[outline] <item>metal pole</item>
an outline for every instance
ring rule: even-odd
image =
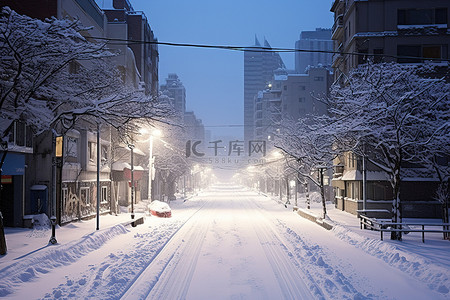
[[[147,198],[151,203],[152,199],[151,196],[152,184],[152,180],[153,162],[153,135],[150,135],[149,150],[149,164],[148,169],[149,167],[148,185],[148,198]]]
[[[100,124],[101,123],[97,122],[97,183],[96,181],[97,187],[97,194],[96,213],[96,230],[99,230],[99,216],[101,191],[100,180],[100,157],[101,153],[100,148],[101,150],[100,139]]]
[[[134,154],[133,148],[134,150],[134,145],[132,145],[130,146],[131,152],[131,219],[134,219],[134,164],[133,160]]]
[[[366,159],[364,154],[362,157],[362,173],[363,195],[363,210],[364,212],[367,208],[367,199],[366,192],[367,178],[366,163]]]

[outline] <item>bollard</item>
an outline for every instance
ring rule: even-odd
[[[54,244],[58,243],[57,242],[55,235],[56,222],[56,218],[57,217],[53,216],[49,219],[51,220],[52,231],[52,235],[49,241],[49,243]]]

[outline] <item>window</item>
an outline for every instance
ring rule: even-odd
[[[67,136],[65,140],[66,140],[66,156],[69,157],[77,158],[78,156],[78,139],[73,137],[69,137]]]
[[[90,191],[89,187],[81,187],[80,190],[80,199],[81,203],[82,203],[87,206],[90,206]]]
[[[374,63],[381,63],[383,61],[383,57],[384,51],[383,49],[374,49],[373,51],[374,57],[373,59]]]
[[[315,78],[314,76],[314,81],[324,81],[324,77],[320,76],[316,76]]]
[[[65,210],[67,206],[68,194],[68,188],[62,188],[61,193],[61,198],[63,207],[63,211]]]
[[[108,146],[106,145],[101,145],[101,160],[104,164],[108,159]]]
[[[421,46],[419,45],[398,45],[397,48],[398,62],[401,63],[417,63],[422,61],[417,57],[421,57]]]
[[[299,97],[299,103],[304,103],[305,101],[305,97]]]
[[[283,88],[286,92],[287,90],[287,85],[284,85]]]
[[[422,51],[422,57],[425,58],[441,58],[441,46],[423,46]]]
[[[437,59],[442,58],[447,58],[447,49],[448,49],[447,45],[397,45],[397,55],[399,56],[398,61],[400,63],[418,63],[424,60],[420,58],[429,59],[433,58]]]
[[[362,54],[357,56],[358,62],[358,64],[362,64],[366,63],[367,59],[367,55],[363,55],[368,53],[368,49],[359,49],[358,52],[358,53]]]
[[[304,86],[299,86],[299,90],[302,91],[303,91],[307,88]]]
[[[26,126],[24,122],[15,121],[12,126],[9,137],[9,143],[18,146],[31,148],[32,146],[33,132],[30,126]]]
[[[429,9],[399,9],[397,12],[398,16],[397,23],[399,25],[424,25],[443,24],[447,24],[447,8],[434,8]]]
[[[108,199],[107,195],[108,197],[107,190],[108,192],[107,186],[102,186],[101,189],[101,202],[103,203],[107,202]]]
[[[89,161],[94,162],[96,161],[96,157],[97,151],[96,143],[92,142],[88,142],[88,151]]]

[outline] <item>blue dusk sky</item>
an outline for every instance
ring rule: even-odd
[[[330,11],[332,0],[281,0],[277,1],[259,0],[228,0],[224,1],[206,0],[129,0],[136,11],[143,11],[147,17],[151,27],[160,42],[244,46],[253,46],[255,33],[262,45],[265,37],[272,47],[294,48],[301,31],[312,30],[319,28],[332,28],[333,16]],[[194,111],[197,117],[201,119],[207,130],[211,130],[213,135],[227,135],[237,138],[243,138],[243,127],[229,127],[229,125],[243,125],[243,53],[226,50],[177,47],[159,45],[159,78],[160,84],[164,83],[169,73],[177,73],[186,88],[187,110]],[[294,53],[284,53],[282,57],[288,69],[294,69]]]

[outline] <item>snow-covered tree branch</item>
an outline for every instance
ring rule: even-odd
[[[450,84],[439,78],[430,78],[430,74],[434,74],[432,65],[424,65],[414,66],[391,63],[361,65],[349,74],[347,82],[343,85],[336,84],[332,88],[328,104],[333,117],[332,128],[336,135],[336,146],[342,149],[347,149],[361,155],[365,155],[370,161],[388,173],[394,193],[392,219],[393,223],[402,222],[400,188],[403,175],[403,164],[408,163],[423,167],[427,165],[426,161],[435,156],[446,156],[450,151],[449,115],[450,107]],[[394,232],[392,238],[401,240],[401,234]]]

